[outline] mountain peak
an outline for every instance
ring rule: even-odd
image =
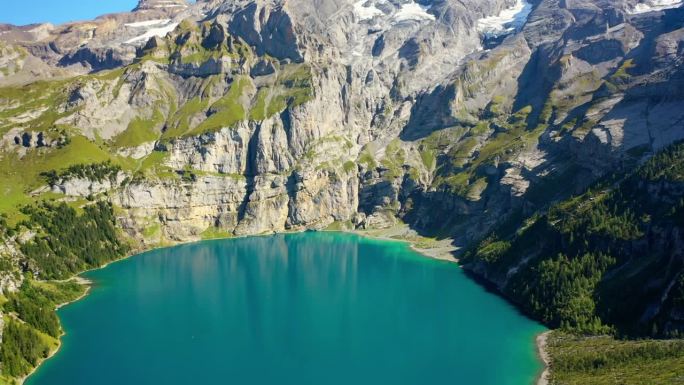
[[[188,3],[184,0],[140,0],[134,11],[158,9],[179,8],[184,8],[188,7]]]

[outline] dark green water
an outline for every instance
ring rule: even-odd
[[[67,332],[60,352],[44,364],[28,381],[28,385],[191,384],[291,384],[295,385],[349,384],[408,384],[519,385],[532,384],[541,366],[535,355],[534,336],[544,328],[520,315],[509,304],[470,281],[455,264],[431,260],[414,253],[405,244],[372,240],[341,233],[305,233],[198,243],[145,253],[85,275],[96,283],[89,296],[58,311]]]

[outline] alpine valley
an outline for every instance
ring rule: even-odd
[[[62,25],[0,26],[0,286],[2,310],[1,383],[18,383],[56,349],[62,332],[54,307],[82,296],[87,288],[72,276],[142,250],[205,239],[305,230],[344,230],[407,240],[426,252],[457,259],[470,276],[510,300],[530,317],[556,330],[539,338],[547,367],[540,384],[684,384],[684,281],[684,57],[684,3],[676,0],[197,0],[142,0],[133,11]]]

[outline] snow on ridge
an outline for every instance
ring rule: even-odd
[[[425,20],[435,20],[435,16],[427,12],[430,8],[430,6],[424,6],[414,2],[410,2],[412,3],[402,4],[401,8],[395,13],[393,17],[394,21],[399,22],[410,20],[414,20],[418,21]]]
[[[172,20],[168,19],[156,19],[154,20],[150,20],[131,23],[124,24],[126,25],[124,26],[135,28],[146,27],[155,26],[153,25],[167,24]]]
[[[125,42],[126,44],[130,44],[141,41],[146,41],[150,38],[155,36],[159,37],[163,37],[175,29],[180,23],[175,22],[166,25],[162,27],[148,29],[146,32],[139,36],[133,38]]]
[[[381,16],[384,14],[381,10],[376,7],[374,3],[370,2],[367,0],[361,0],[353,4],[354,9],[354,13],[359,20],[368,20],[372,19],[377,16]],[[370,4],[367,7],[366,4]]]
[[[525,0],[517,0],[516,4],[509,8],[502,10],[497,16],[490,16],[477,20],[477,31],[484,35],[494,37],[510,33],[522,27],[525,23],[532,10],[532,5]],[[667,1],[671,0],[663,0]]]
[[[658,11],[680,7],[684,4],[684,0],[646,0],[646,1],[636,4],[634,8],[630,10],[627,10],[627,13],[632,14],[639,14]]]
[[[393,24],[405,21],[414,21],[435,20],[435,16],[428,13],[430,6],[425,6],[412,1],[399,5],[397,10],[397,5],[389,4],[387,0],[361,0],[353,3],[353,8],[354,14],[359,21],[370,20],[383,16],[388,16],[388,20]],[[386,6],[384,11],[377,6],[381,4]],[[389,12],[387,7],[395,10],[387,14],[384,12]]]

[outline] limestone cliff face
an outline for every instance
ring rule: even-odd
[[[149,181],[127,186],[113,198],[115,204],[123,208],[125,213],[121,218],[125,228],[133,234],[142,234],[156,223],[162,223],[161,232],[148,242],[163,239],[175,241],[197,240],[207,228],[215,228],[228,234],[247,235],[289,230],[301,230],[309,228],[323,228],[334,221],[350,221],[354,217],[358,203],[358,184],[355,173],[336,173],[324,170],[294,172],[291,176],[263,175],[248,179],[222,176],[203,176],[188,182],[175,182]]]

